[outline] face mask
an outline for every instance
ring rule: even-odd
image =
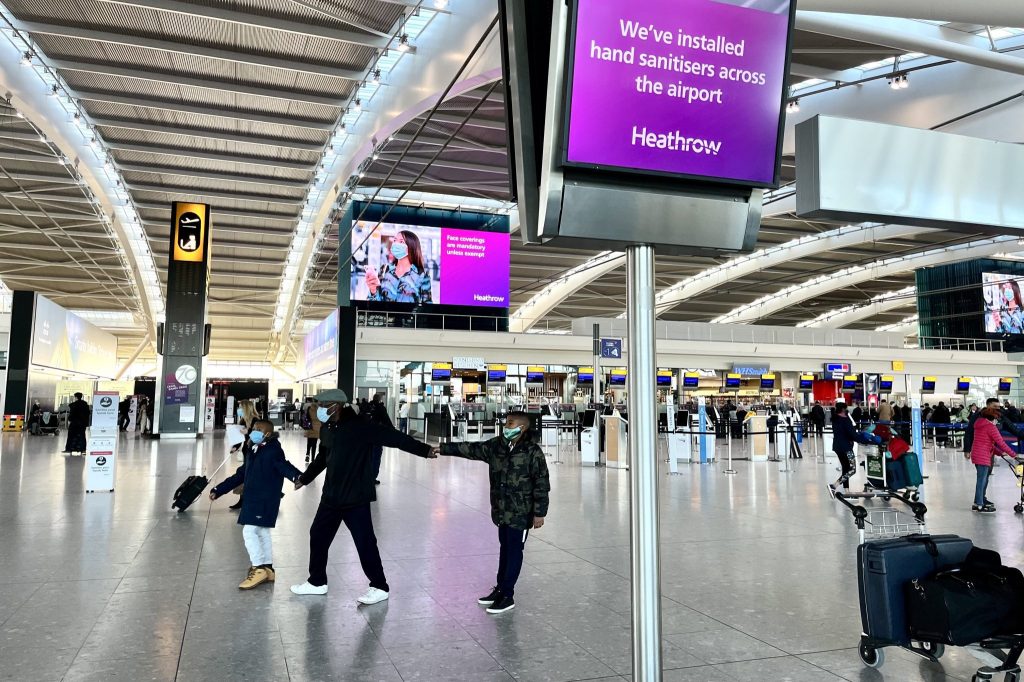
[[[265,438],[265,434],[261,431],[256,430],[249,434],[250,441],[255,445],[259,445],[263,442]]]
[[[1012,300],[1013,300],[1014,296],[1014,294],[1012,290],[1008,289],[1004,291],[1004,295],[1007,301]]]
[[[507,428],[503,429],[503,434],[505,439],[510,442],[514,440],[519,436],[522,431],[522,427],[516,427],[512,428]]]
[[[319,407],[316,412],[317,419],[321,422],[326,422],[330,419],[330,414],[327,408]]]
[[[392,254],[396,260],[400,260],[408,256],[408,248],[406,244],[398,242],[396,242],[391,245],[390,249]]]
[[[242,409],[238,409],[236,412],[238,417],[240,418],[244,417],[244,413]]]

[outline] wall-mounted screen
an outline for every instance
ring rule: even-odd
[[[741,385],[742,380],[742,376],[739,374],[731,373],[726,375],[725,384],[725,389],[739,389]]]
[[[614,386],[625,386],[627,382],[627,369],[612,369],[609,378],[609,385]]]
[[[656,383],[657,387],[665,388],[669,388],[672,386],[673,372],[669,370],[658,370],[656,378]]]
[[[809,392],[813,390],[813,386],[815,378],[814,374],[801,374],[799,380],[799,390],[803,392]]]
[[[849,390],[853,390],[857,388],[858,380],[858,375],[844,375],[842,382],[842,386],[844,391]]]
[[[117,341],[116,337],[41,295],[35,296],[35,311],[33,327],[31,362],[35,365],[105,378],[113,378],[117,367]]]
[[[700,377],[698,373],[692,373],[688,372],[684,374],[683,383],[683,388],[698,388],[699,386]]]
[[[956,390],[955,392],[958,394],[965,395],[969,394],[971,385],[971,377],[959,377],[957,381]]]
[[[1000,378],[998,382],[998,386],[997,390],[998,394],[1003,395],[1007,395],[1010,393],[1013,379],[1011,378]]]
[[[891,392],[893,388],[894,381],[894,377],[889,375],[882,375],[880,379],[879,386],[879,390],[882,392]]]
[[[594,380],[594,367],[579,367],[577,374],[577,386],[583,386],[592,385]]]
[[[982,273],[985,322],[985,332],[990,333],[1000,333],[1019,334],[1024,333],[1024,300],[1018,278],[1012,275],[993,273]]]
[[[536,385],[543,385],[544,383],[546,368],[541,366],[527,366],[526,383]]]
[[[761,390],[774,390],[776,382],[776,376],[773,374],[763,374],[760,379],[760,386]]]
[[[923,393],[934,393],[937,381],[936,377],[922,377],[921,392]]]
[[[330,315],[307,333],[303,340],[304,362],[305,373],[303,378],[311,378],[332,372],[337,370],[338,354],[338,329],[339,313],[335,309]]]
[[[606,0],[575,0],[571,3],[565,160],[569,165],[627,170],[763,186],[776,184],[792,9],[790,0],[634,0],[625,3]]]
[[[839,362],[824,363],[824,371],[825,377],[835,380],[840,380],[846,375],[852,372],[851,363]]]
[[[496,364],[487,366],[487,383],[505,383],[507,378],[507,365],[499,365]]]
[[[433,363],[431,371],[431,383],[445,383],[450,382],[452,375],[452,367],[451,363]]]
[[[353,224],[352,239],[351,300],[424,305],[434,304],[507,308],[509,304],[510,235],[505,233],[393,224],[373,221],[358,221]]]

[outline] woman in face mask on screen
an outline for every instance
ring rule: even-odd
[[[366,283],[369,294],[367,300],[404,303],[427,304],[432,303],[432,288],[430,275],[425,266],[422,247],[416,234],[407,230],[402,230],[393,237],[389,246],[385,263],[377,273],[369,269],[366,274]]]

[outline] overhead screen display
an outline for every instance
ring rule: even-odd
[[[593,367],[579,367],[577,374],[577,385],[592,385],[594,378],[594,371]]]
[[[800,376],[799,383],[799,390],[804,391],[812,391],[815,378],[813,374],[804,374]]]
[[[433,363],[431,371],[431,383],[445,383],[450,382],[452,375],[452,367],[451,363]]]
[[[1000,333],[1019,334],[1024,333],[1024,298],[1017,278],[1011,275],[992,273],[982,273],[985,314],[985,332],[990,333]]]
[[[609,385],[614,386],[625,386],[627,382],[627,371],[624,369],[612,369],[609,378]]]
[[[117,348],[116,337],[42,296],[37,294],[36,300],[32,347],[32,364],[57,369],[80,373],[92,376],[111,378],[116,372]]]
[[[693,373],[685,373],[683,380],[683,388],[695,388],[699,387],[700,378],[699,374]]]
[[[788,45],[792,9],[790,0],[634,0],[625,3],[602,0],[573,0],[574,31],[569,56],[568,126],[565,161],[570,165],[651,172],[759,186],[776,185]]]
[[[669,370],[658,370],[656,378],[656,385],[659,387],[672,387],[673,372]]]
[[[1012,378],[1000,378],[998,384],[998,393],[1003,394],[1009,394],[1011,390],[1012,382]]]
[[[429,227],[358,221],[352,228],[351,300],[427,305],[477,306],[507,308],[509,304],[510,280],[510,235],[505,233],[437,227]]]
[[[487,365],[487,383],[505,383],[507,379],[507,365]]]
[[[337,370],[338,345],[338,311],[334,310],[328,317],[307,333],[303,341],[305,374],[305,379],[329,373]]]

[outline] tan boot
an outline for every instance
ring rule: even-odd
[[[276,578],[276,573],[274,569],[270,567],[264,567],[263,569],[267,574],[266,582],[274,582]]]
[[[265,582],[268,580],[268,574],[266,569],[259,567],[250,567],[247,578],[240,583],[239,588],[245,590],[252,589]]]

